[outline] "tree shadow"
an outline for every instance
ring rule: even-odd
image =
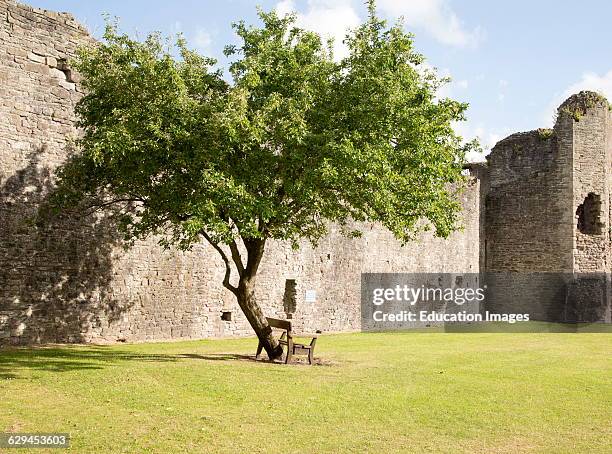
[[[46,208],[53,192],[52,169],[45,162],[49,157],[44,146],[28,155],[26,166],[0,182],[0,344],[24,344],[58,342],[86,342],[92,330],[100,331],[117,319],[130,306],[114,299],[109,288],[112,278],[112,250],[121,244],[121,237],[116,230],[112,216],[87,215],[76,211],[53,214]],[[37,218],[43,222],[33,222]]]
[[[196,354],[188,353],[166,354],[156,354],[142,353],[118,350],[112,347],[98,346],[91,345],[86,347],[13,347],[0,349],[0,379],[20,379],[25,371],[40,371],[57,373],[77,371],[98,370],[120,364],[127,361],[168,363],[186,360],[222,361],[246,361],[256,363],[264,363],[283,364],[279,361],[271,361],[266,358],[257,360],[254,355],[234,354]]]
[[[12,348],[0,350],[0,379],[18,379],[24,371],[67,372],[87,370],[98,370],[127,361],[148,362],[173,362],[181,359],[182,355],[152,354],[122,351],[101,346],[91,346],[86,348],[53,347],[49,348]]]
[[[200,359],[210,361],[245,361],[260,362],[265,360],[257,360],[254,355],[232,354],[208,354],[204,355],[198,354],[180,354],[176,357],[187,359]]]

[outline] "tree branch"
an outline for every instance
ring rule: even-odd
[[[243,275],[245,270],[239,250],[237,245],[235,241],[233,239],[229,244],[230,249],[232,257],[233,260],[236,265],[239,275],[241,276]]]
[[[225,253],[221,248],[218,243],[214,242],[210,236],[203,230],[201,230],[200,233],[211,245],[221,256],[225,264],[226,269],[224,277],[223,282],[224,287],[231,291],[235,295],[237,296],[238,290],[235,286],[231,285],[230,281],[231,273],[231,268],[228,257]]]
[[[232,258],[238,270],[239,276],[243,276],[245,269],[240,252],[236,243],[232,238],[232,241],[228,243],[231,253]],[[219,215],[222,220],[227,223],[230,230],[236,229],[240,234],[240,230],[234,221],[227,216],[222,210]]]
[[[118,203],[124,203],[135,202],[146,203],[145,199],[137,198],[123,198],[97,203],[90,204],[85,208],[86,210],[95,209],[91,212],[99,210],[111,205]]]

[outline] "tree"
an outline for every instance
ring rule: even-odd
[[[128,241],[154,234],[162,235],[162,245],[184,248],[205,240],[220,254],[226,268],[223,284],[235,297],[271,360],[283,354],[254,295],[257,272],[269,239],[287,241],[296,247],[303,237],[315,244],[326,233],[329,222],[340,224],[347,235],[359,235],[351,221],[370,221],[382,224],[404,243],[421,230],[433,227],[437,235],[445,237],[458,227],[459,204],[456,194],[461,185],[464,154],[472,145],[463,145],[450,124],[464,119],[466,105],[450,99],[437,99],[437,90],[446,81],[423,67],[424,57],[415,51],[412,36],[404,32],[400,23],[391,27],[376,17],[374,0],[369,1],[369,19],[345,38],[351,55],[340,61],[333,60],[330,42],[324,43],[317,34],[294,27],[295,15],[280,17],[274,12],[258,11],[263,25],[258,28],[240,22],[233,25],[242,44],[226,47],[225,54],[234,61],[229,68],[231,83],[224,80],[222,72],[213,69],[216,62],[189,49],[181,37],[174,47],[165,45],[159,34],[152,34],[142,43],[118,32],[115,24],[108,24],[103,41],[80,51],[72,64],[81,75],[86,94],[77,105],[78,125],[84,132],[76,143],[78,151],[58,173],[57,207],[73,207],[85,199],[96,200],[95,207],[121,209],[121,228]]]

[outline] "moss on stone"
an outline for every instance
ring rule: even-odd
[[[549,128],[540,128],[536,131],[538,132],[538,137],[542,140],[546,140],[550,139],[553,135],[553,129]]]

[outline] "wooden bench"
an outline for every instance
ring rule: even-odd
[[[298,343],[294,341],[294,334],[292,330],[291,322],[286,320],[276,319],[267,317],[267,321],[272,328],[283,330],[278,342],[283,346],[286,346],[287,350],[285,360],[285,364],[288,364],[294,354],[303,354],[308,355],[309,364],[312,364],[315,345],[318,335],[316,334],[310,334],[299,336],[300,337],[307,337],[311,339],[309,344]],[[256,358],[258,360],[263,349],[263,345],[259,341],[256,354]]]

